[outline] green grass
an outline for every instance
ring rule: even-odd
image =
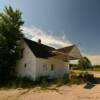
[[[100,71],[100,68],[93,68],[93,71]]]

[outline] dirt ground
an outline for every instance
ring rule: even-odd
[[[47,90],[31,89],[12,89],[4,90],[0,90],[0,100],[100,100],[100,85],[97,85],[90,89],[86,89],[85,90],[84,85],[75,85],[71,86],[63,86],[56,90]]]
[[[100,84],[96,84],[96,85],[90,88],[85,88],[85,84],[83,85],[78,85],[66,86],[62,86],[54,90],[40,90],[40,88],[39,87],[28,89],[7,89],[9,90],[5,89],[7,90],[4,89],[0,90],[0,100],[100,100]],[[95,73],[95,76],[100,77],[100,73]]]

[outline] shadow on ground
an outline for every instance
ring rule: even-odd
[[[87,83],[84,87],[86,89],[92,89],[95,85],[91,83]]]
[[[100,84],[100,77],[95,77],[95,84]]]

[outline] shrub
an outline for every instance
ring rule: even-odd
[[[81,79],[83,78],[75,77],[70,79],[70,84],[80,84],[85,82]]]
[[[92,74],[88,74],[88,73],[84,75],[84,79],[86,82],[90,82],[93,83],[95,79],[94,80],[94,75]]]
[[[84,72],[80,73],[79,77],[83,79],[85,82],[89,82],[93,83],[95,80],[94,75],[87,72]]]
[[[7,82],[4,86],[4,87],[11,88],[28,88],[33,86],[34,84],[34,82],[31,78],[27,77],[21,78],[23,77],[16,77],[12,79]]]
[[[49,79],[49,76],[41,76],[37,78],[36,82],[39,83],[46,81],[50,80]]]
[[[64,84],[69,83],[70,79],[69,78],[69,73],[65,73],[67,74],[64,74],[63,78],[63,82]]]
[[[79,77],[79,73],[77,73],[73,71],[71,71],[70,74],[70,84],[79,84],[83,83],[83,81],[81,77]]]

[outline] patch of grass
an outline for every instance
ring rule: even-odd
[[[93,68],[93,71],[100,71],[100,68]]]
[[[80,84],[83,84],[84,82],[84,80],[83,79],[78,77],[75,77],[70,79],[70,84],[78,84],[76,85]]]

